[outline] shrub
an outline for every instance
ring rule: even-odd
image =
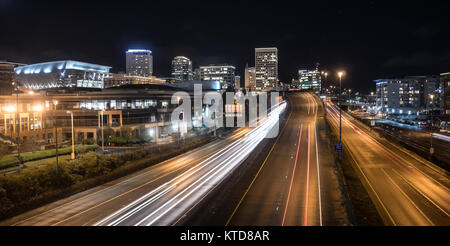
[[[8,199],[6,190],[2,187],[0,185],[0,208],[5,209],[11,209],[13,207],[13,203]]]
[[[123,137],[111,137],[109,141],[111,143],[114,145],[120,146],[128,144],[127,143],[127,139]]]
[[[87,145],[93,145],[95,142],[95,140],[91,138],[87,138],[89,139],[84,139],[80,142],[82,142],[82,144]]]
[[[52,150],[48,150],[40,151],[32,153],[25,153],[21,154],[21,158],[23,162],[25,162],[43,159],[52,157],[56,156],[56,151],[57,150],[53,149]],[[6,168],[20,164],[19,163],[19,159],[15,156],[10,156],[0,159],[0,168]],[[75,148],[75,152],[78,153],[86,153],[86,152],[95,150],[100,146],[96,145],[86,145],[82,146],[76,146]],[[67,148],[62,148],[58,149],[58,154],[61,155],[66,155],[71,153],[72,151],[72,147],[65,147]]]
[[[103,183],[114,178],[117,178],[172,157],[200,144],[202,144],[209,138],[202,138],[195,141],[191,141],[180,148],[174,148],[175,145],[171,144],[150,149],[142,149],[134,151],[128,151],[122,155],[115,154],[111,156],[90,152],[80,156],[74,160],[63,160],[59,162],[57,173],[55,161],[45,165],[26,168],[21,173],[14,175],[0,176],[0,217],[3,217],[12,211],[22,209],[28,207],[63,196],[71,192],[78,191]],[[77,149],[78,152],[88,151],[99,147],[95,145],[93,146],[83,146]],[[152,153],[161,153],[155,155]]]
[[[0,160],[0,168],[7,168],[19,164],[19,161],[17,157],[15,156],[7,156],[9,157],[5,157],[1,159]]]

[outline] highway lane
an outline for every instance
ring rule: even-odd
[[[292,112],[281,134],[272,149],[268,154],[259,171],[245,193],[228,220],[227,225],[324,225],[343,225],[347,223],[346,212],[342,205],[341,194],[338,188],[338,181],[332,167],[333,159],[326,142],[323,116],[320,120],[317,115],[323,115],[323,107],[318,97],[308,93],[294,93],[289,96]]]
[[[216,141],[127,177],[109,183],[74,196],[2,222],[1,225],[171,225],[192,208],[209,192],[241,163],[252,150],[278,122],[278,114],[284,110],[286,103],[281,103],[257,128],[241,128],[225,139]]]
[[[342,127],[343,143],[355,163],[360,176],[386,225],[450,225],[450,196],[449,187],[450,183],[447,174],[417,155],[383,139],[370,132],[369,128],[356,121],[347,113],[342,112]],[[327,111],[334,129],[337,134],[339,133],[339,110],[331,103],[327,101]]]

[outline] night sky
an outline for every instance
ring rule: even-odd
[[[444,1],[367,1],[259,1],[154,1],[93,1],[44,1],[0,0],[0,60],[5,60],[24,63],[34,63],[70,59],[112,66],[114,72],[125,71],[125,51],[129,48],[145,48],[153,51],[155,76],[169,77],[171,60],[174,56],[181,55],[189,57],[194,63],[194,67],[211,64],[230,64],[238,67],[238,75],[243,76],[245,64],[254,65],[254,48],[276,46],[279,50],[279,76],[281,81],[288,81],[297,76],[297,70],[302,68],[313,69],[318,61],[323,69],[331,70],[342,69],[346,70],[345,86],[368,92],[374,89],[374,79],[407,75],[427,75],[450,71],[450,5]]]

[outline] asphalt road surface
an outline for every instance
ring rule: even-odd
[[[285,109],[286,103],[282,102],[278,107],[271,112],[267,118],[262,120],[256,128],[241,128],[225,139],[218,140],[196,149],[143,170],[137,173],[72,196],[7,220],[0,223],[0,225],[134,225],[173,225],[194,207],[225,178],[237,168],[268,133],[272,129],[277,126],[279,114]]]
[[[280,136],[262,164],[260,169],[228,220],[227,225],[271,225],[275,226],[294,225],[298,226],[325,225],[344,225],[348,222],[346,211],[342,204],[342,194],[339,188],[338,180],[333,167],[333,158],[327,140],[323,115],[324,108],[319,98],[311,93],[293,93],[289,95],[292,111]]]
[[[415,154],[382,138],[371,132],[370,128],[353,119],[346,113],[342,111],[342,137],[345,148],[355,163],[358,174],[386,225],[398,225],[402,226],[417,225],[450,225],[450,198],[448,173]],[[331,103],[327,101],[327,111],[335,132],[339,135],[339,110]]]

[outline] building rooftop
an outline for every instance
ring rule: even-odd
[[[127,53],[152,53],[152,52],[151,50],[143,49],[130,49],[125,52]]]
[[[110,68],[112,67],[101,65],[88,63],[84,62],[69,60],[63,61],[55,61],[28,65],[16,67],[15,70],[16,74],[22,74],[20,73],[28,74],[51,73],[52,71],[69,69],[87,71],[93,71],[105,73],[109,73]]]
[[[28,64],[26,64],[18,63],[6,61],[0,60],[0,64],[5,64],[17,66],[24,66]]]

